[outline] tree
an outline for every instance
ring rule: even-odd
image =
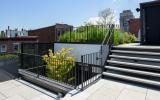
[[[3,31],[1,31],[0,36],[1,38],[5,37],[5,32]]]
[[[105,9],[99,12],[99,21],[97,21],[97,24],[102,25],[113,24],[114,22],[114,11],[112,9],[108,8]]]

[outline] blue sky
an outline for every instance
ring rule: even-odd
[[[139,2],[152,1],[150,0],[0,0],[0,30],[2,30],[6,29],[8,25],[12,28],[18,28],[33,29],[47,26],[52,25],[56,23],[65,23],[77,26],[82,24],[91,18],[93,18],[97,16],[99,11],[100,11],[106,8],[110,8],[114,10],[116,15],[116,17],[117,21],[119,17],[119,13],[123,10],[127,9],[131,9],[138,18],[139,14],[134,10],[139,6]]]

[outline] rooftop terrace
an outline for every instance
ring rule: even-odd
[[[146,88],[147,87],[138,86],[135,84],[130,84],[118,82],[113,81],[115,80],[110,80],[102,79],[96,83],[82,92],[79,93],[75,95],[71,96],[72,95],[68,95],[62,100],[159,100],[160,96],[160,91],[152,89]]]

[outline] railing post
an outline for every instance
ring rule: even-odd
[[[21,67],[23,70],[24,65],[23,67],[23,43],[21,43],[21,50],[20,57]]]
[[[87,43],[88,41],[88,25],[87,27]]]
[[[112,39],[113,43],[112,41],[112,45],[114,45],[114,35],[115,29],[115,25],[113,23],[113,28]]]
[[[70,28],[70,43],[71,41],[71,32],[72,30],[70,26]]]
[[[104,70],[103,61],[103,45],[101,45],[101,53],[100,51],[101,57],[101,62],[102,72],[101,72],[102,74]]]
[[[81,56],[81,87],[82,85],[81,90],[83,90],[83,86],[84,74],[83,76],[84,72],[84,67],[83,60],[83,56]]]
[[[39,61],[35,63],[38,63],[38,66],[40,66],[40,57],[38,56],[37,55],[35,60]],[[37,78],[39,78],[39,77],[40,71],[39,73],[40,69],[39,68],[41,67],[38,67],[37,70]]]
[[[74,82],[75,86],[75,90],[76,89],[77,83],[77,71],[78,63],[72,62],[75,63],[75,71],[74,69],[75,73],[74,71],[75,77],[75,84]]]

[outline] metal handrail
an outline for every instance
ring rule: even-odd
[[[103,48],[103,46],[109,45],[109,49],[108,50],[112,49],[111,48],[112,43],[109,42],[113,39],[112,37],[114,34],[114,25],[112,24],[113,25],[109,25],[109,31],[108,29],[107,33],[104,38],[101,44],[101,47],[99,52],[94,52],[98,54],[99,55],[94,56],[94,53],[92,53],[84,55],[81,56],[81,70],[82,68],[81,73],[82,74],[81,81],[81,90],[83,90],[83,88],[91,84],[96,80],[100,78],[101,77],[96,77],[96,75],[101,75],[99,76],[101,76],[104,69],[103,68],[103,67],[105,63],[103,63],[103,58],[106,59],[108,58],[109,53],[105,55],[104,54],[104,58],[102,55],[106,52],[102,50]],[[94,80],[90,81],[85,80],[87,79],[86,78],[87,75],[91,76],[90,75],[93,77],[95,77]],[[94,66],[95,62],[97,63],[97,60],[100,66],[99,68]],[[93,72],[92,72],[92,68],[95,68],[96,68],[97,72],[96,74]],[[90,71],[89,69],[86,76],[85,72],[86,73],[86,68],[91,68]],[[86,81],[88,82],[85,85],[84,82]],[[87,67],[85,67],[86,65],[87,63]],[[90,63],[91,61],[91,65]],[[95,75],[93,75],[94,73]]]
[[[114,27],[113,23],[110,28],[109,26],[109,28],[108,33],[106,35],[104,39],[105,40],[103,40],[101,45],[104,45],[106,40],[108,40],[106,44],[108,44],[113,33],[112,31],[111,34],[109,34],[110,32]],[[110,38],[107,38],[108,37]]]
[[[112,39],[113,42],[114,42],[114,24],[112,24],[109,30],[108,34],[108,38],[103,39],[106,40],[106,43],[103,43],[101,46],[101,50],[100,48],[101,55],[105,54],[106,52],[107,54],[103,57],[102,58],[103,61],[104,59],[104,63],[102,60],[102,64],[101,62],[102,65],[100,66],[104,66],[105,65],[105,60],[108,58],[109,52],[113,44],[113,43],[110,43]],[[106,51],[103,51],[103,48],[107,48],[107,45],[108,47],[108,49],[107,49],[108,53]],[[112,38],[112,37],[113,37],[113,38]]]
[[[106,44],[109,44],[110,39],[111,41],[111,37],[112,37],[114,32],[113,31],[114,25],[112,25],[110,30],[111,32],[111,33],[108,40]]]

